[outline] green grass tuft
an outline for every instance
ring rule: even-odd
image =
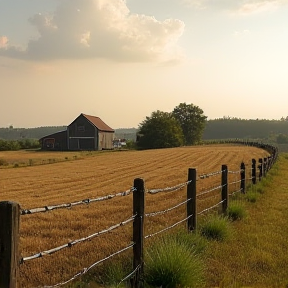
[[[240,220],[246,217],[246,211],[242,204],[241,203],[237,201],[238,202],[231,202],[227,210],[227,215],[228,219],[232,220],[233,221]]]
[[[186,241],[178,240],[172,237],[162,238],[147,249],[145,257],[145,267],[144,271],[145,275],[144,277],[145,281],[149,286],[156,287],[170,288],[179,287],[203,287],[203,274],[204,270],[202,262],[198,256],[188,247]]]
[[[200,226],[200,234],[206,238],[212,240],[222,241],[228,239],[231,235],[231,228],[229,224],[228,218],[219,216],[211,215],[207,217],[205,222]]]

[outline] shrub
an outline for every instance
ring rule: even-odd
[[[212,215],[208,217],[207,217],[206,221],[201,225],[200,230],[200,234],[208,239],[222,241],[228,238],[230,238],[229,237],[231,233],[228,218],[224,217]]]
[[[239,220],[243,219],[246,215],[246,211],[244,207],[243,206],[240,202],[231,202],[227,210],[227,216],[230,220],[235,221],[235,220]],[[247,194],[248,196],[248,193]]]
[[[187,245],[182,244],[171,236],[165,239],[163,238],[147,249],[145,257],[145,263],[146,265],[144,271],[145,275],[144,279],[148,285],[156,287],[166,287],[170,288],[177,287],[203,287],[203,265],[196,253],[193,253],[191,249],[187,248]]]

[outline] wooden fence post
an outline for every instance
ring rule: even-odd
[[[252,184],[254,184],[255,186],[256,182],[256,160],[254,159],[252,159]]]
[[[18,249],[19,241],[19,233],[20,211],[20,207],[18,203],[6,201],[4,202],[0,202],[0,288],[18,288],[19,258],[19,253]]]
[[[143,253],[144,231],[144,213],[145,189],[144,180],[140,178],[136,178],[134,181],[134,186],[135,190],[133,193],[133,214],[135,217],[133,223],[133,240],[134,244],[133,249],[133,270],[137,270],[134,278],[132,278],[131,284],[133,288],[138,288],[143,287],[143,280],[144,262]]]
[[[196,175],[197,171],[193,168],[189,168],[188,173],[188,181],[190,181],[187,186],[187,200],[191,198],[191,200],[187,202],[187,217],[191,216],[192,217],[188,218],[187,223],[188,232],[195,231],[196,231],[197,227],[197,218],[196,199]]]
[[[222,190],[221,188],[222,204],[222,213],[225,214],[226,214],[226,210],[227,212],[229,198],[228,193],[228,169],[227,165],[222,165],[222,171],[221,182]]]
[[[240,175],[241,179],[240,188],[242,193],[245,193],[246,192],[245,187],[246,187],[246,183],[245,183],[246,181],[245,176],[246,178],[245,168],[245,164],[243,161],[240,166],[240,171],[241,169]]]
[[[261,158],[259,158],[259,167],[258,165],[259,171],[259,180],[260,182],[263,176],[263,159]]]
[[[264,158],[264,162],[263,167],[264,165],[263,170],[263,176],[266,177],[267,171],[267,158],[266,157]]]

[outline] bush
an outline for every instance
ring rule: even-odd
[[[221,241],[228,239],[231,233],[228,218],[224,217],[212,215],[208,217],[207,217],[206,221],[201,225],[200,230],[200,234],[206,238],[209,239]]]
[[[231,202],[227,210],[227,215],[228,219],[233,220],[231,221],[239,220],[243,219],[246,215],[246,211],[242,204],[238,202]],[[248,193],[247,194],[248,196]]]
[[[203,287],[203,264],[197,255],[184,244],[171,237],[161,239],[146,250],[145,263],[146,265],[144,271],[145,276],[144,278],[146,283],[151,286],[167,288],[182,287]]]

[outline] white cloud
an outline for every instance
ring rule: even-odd
[[[3,48],[7,48],[8,42],[8,37],[4,36],[1,36],[0,39],[0,49]]]
[[[216,0],[218,1],[212,0],[180,0],[183,4],[194,8],[201,9],[214,8],[222,10],[229,11],[234,15],[247,15],[259,13],[272,11],[286,4],[288,4],[288,0],[232,0],[234,1],[228,0]]]
[[[12,57],[35,60],[48,59],[99,58],[104,58],[113,59],[117,61],[173,61],[181,57],[181,53],[177,43],[184,30],[184,23],[176,19],[167,19],[163,21],[159,21],[153,17],[149,16],[130,13],[125,0],[63,0],[60,5],[53,14],[49,15],[39,14],[35,15],[29,19],[30,23],[35,26],[39,34],[39,38],[35,39],[29,41],[25,49],[10,45],[4,50],[0,51],[0,54]]]
[[[249,1],[240,6],[240,7],[236,12],[236,14],[241,15],[247,15],[256,14],[264,12],[268,12],[273,11],[277,9],[283,4],[282,1],[276,1],[278,0],[272,1],[266,0],[268,1]]]

